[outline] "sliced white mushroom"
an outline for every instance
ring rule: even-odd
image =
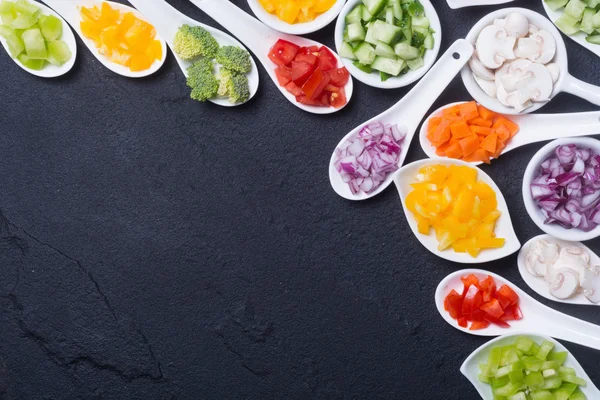
[[[555,279],[551,282],[549,286],[551,294],[555,297],[561,299],[565,299],[570,297],[576,293],[579,287],[579,278],[577,274],[572,269],[568,268],[562,268],[557,271]]]
[[[508,35],[516,38],[525,37],[529,32],[529,22],[527,18],[523,14],[516,12],[509,13],[505,19],[505,25],[504,27]]]
[[[497,94],[497,87],[494,81],[486,80],[482,79],[476,75],[473,75],[473,77],[476,82],[479,86],[488,96],[492,98],[496,98]]]
[[[505,106],[514,108],[517,112],[521,112],[527,108],[532,106],[532,102],[528,100],[524,102],[520,101],[520,97],[518,91],[507,92],[505,88],[500,84],[497,88],[497,99]]]
[[[493,24],[500,27],[505,27],[505,19],[494,19]]]
[[[536,25],[530,24],[529,27],[529,34],[531,34],[535,33],[539,31],[539,29]]]
[[[537,241],[537,248],[541,251],[543,259],[546,264],[551,264],[555,263],[559,256],[560,251],[560,247],[556,243],[548,241],[542,239]]]
[[[538,32],[531,34],[530,38],[536,41],[539,45],[541,50],[540,54],[536,58],[531,60],[542,64],[546,64],[551,61],[554,57],[556,50],[556,42],[552,34],[547,31],[543,30],[539,30]]]
[[[517,45],[514,51],[517,58],[526,58],[533,61],[541,55],[542,51],[541,45],[536,39],[529,37],[522,38],[518,38]]]
[[[503,28],[496,25],[489,25],[482,30],[477,38],[476,45],[477,54],[483,65],[488,68],[494,69],[498,68],[507,60],[511,60],[515,59],[514,51],[513,51],[516,41],[515,37],[508,36],[506,32]]]
[[[518,59],[509,63],[505,63],[501,68],[496,71],[495,76],[495,81],[497,86],[503,86],[507,93],[509,93],[516,90],[518,82],[525,76],[525,70],[530,66],[531,62],[525,59]]]
[[[484,80],[493,81],[495,77],[494,72],[484,66],[479,59],[476,54],[474,54],[469,61],[469,65],[474,74],[475,75]]]
[[[550,73],[554,84],[555,83],[556,83],[560,75],[560,70],[559,66],[555,63],[548,63],[550,64],[546,64],[546,67]]]
[[[584,275],[581,280],[581,286],[583,290],[583,294],[591,301],[594,303],[600,303],[600,266],[594,266],[590,268],[585,268]]]
[[[535,63],[530,63],[532,64],[525,69],[525,78],[529,79],[519,81],[519,86],[517,90],[519,94],[519,100],[522,104],[528,100],[536,102],[548,101],[553,91],[553,81],[549,71],[543,64]]]
[[[553,265],[558,258],[560,249],[556,243],[541,239],[536,241],[531,244],[525,261],[526,267],[529,273],[535,276],[543,277],[547,274],[548,267]]]
[[[547,270],[548,266],[543,260],[541,253],[535,251],[531,251],[527,254],[525,262],[526,268],[529,273],[534,276],[542,277],[546,275]]]
[[[573,266],[577,268],[582,267],[588,267],[590,260],[590,254],[584,249],[580,247],[574,246],[565,247],[560,250],[559,256],[556,262],[561,264]]]

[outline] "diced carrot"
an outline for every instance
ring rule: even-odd
[[[496,146],[496,151],[492,154],[493,158],[498,158],[499,156],[505,148],[506,147],[506,143],[500,140],[498,140]]]
[[[476,151],[479,147],[479,140],[477,136],[478,135],[472,135],[463,138],[459,140],[459,144],[461,148],[462,154],[463,156],[467,156],[472,153]]]
[[[504,125],[500,125],[495,128],[495,130],[499,139],[503,141],[507,141],[510,137],[510,132],[508,128]]]
[[[460,115],[464,120],[469,120],[480,116],[477,107],[477,103],[473,101],[471,102],[463,103],[458,106]]]
[[[490,154],[494,154],[496,150],[498,134],[494,133],[489,135],[481,142],[480,148],[487,150]]]
[[[478,108],[479,116],[485,120],[492,120],[496,115],[497,114],[493,112],[480,105],[478,105],[477,108]]]
[[[486,136],[491,134],[495,132],[493,128],[489,128],[480,126],[471,126],[471,131],[475,133],[476,134],[480,134]]]
[[[428,133],[427,136],[430,141],[432,145],[436,147],[443,144],[449,140],[451,135],[450,126],[450,122],[443,120],[436,128],[436,129]]]
[[[436,155],[441,156],[445,156],[445,153],[446,149],[452,144],[449,142],[447,142],[441,145],[436,148]]]
[[[504,125],[509,129],[510,133],[510,137],[514,136],[519,130],[519,126],[515,123],[504,117],[500,116],[494,121],[494,122],[493,126],[491,127],[496,128],[496,126]]]
[[[445,156],[451,158],[455,158],[457,159],[462,157],[462,152],[461,147],[458,141],[454,141],[456,142],[451,142],[445,150]]]
[[[448,107],[443,109],[442,112],[444,116],[453,114],[458,115],[460,111],[459,106],[460,105],[453,105],[455,106]]]
[[[485,149],[481,148],[480,148],[476,150],[476,151],[469,155],[464,157],[464,161],[469,162],[483,162],[489,164],[490,164],[490,159],[489,154]]]
[[[431,117],[428,122],[427,129],[428,132],[434,131],[436,127],[443,121],[443,117]]]
[[[456,139],[460,139],[467,136],[470,136],[472,133],[469,127],[466,122],[462,121],[460,122],[456,122],[451,124],[449,128],[452,134],[452,137]]]
[[[473,125],[485,127],[489,128],[492,126],[493,122],[492,120],[486,120],[481,117],[477,117],[468,121],[469,125]]]

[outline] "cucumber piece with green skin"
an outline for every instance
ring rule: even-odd
[[[581,31],[582,31],[588,34],[592,34],[594,32],[593,21],[593,17],[595,14],[595,10],[588,8],[586,8],[583,14],[583,17],[581,23]]]
[[[347,26],[347,37],[349,42],[361,41],[365,39],[365,31],[361,24],[362,23],[352,23],[348,25]]]
[[[587,2],[586,2],[588,7],[594,9],[599,5],[600,5],[600,0],[587,0]]]
[[[544,1],[549,8],[554,11],[556,11],[564,7],[568,2],[568,0],[544,0]]]
[[[599,11],[593,16],[592,23],[595,29],[600,30],[600,11]]]
[[[404,42],[400,42],[394,47],[394,51],[397,56],[405,60],[413,60],[419,57],[419,49],[415,47],[409,45]]]
[[[376,20],[373,24],[373,38],[383,42],[392,45],[397,42],[401,39],[403,34],[402,29],[394,25],[388,24],[380,20]]]
[[[570,0],[568,4],[566,6],[564,12],[574,18],[578,20],[582,18],[584,11],[586,7],[586,3],[580,0]]]
[[[28,57],[25,53],[21,53],[17,58],[25,67],[35,70],[40,70],[44,68],[46,61],[47,60],[41,59],[32,59]]]
[[[379,42],[376,46],[375,51],[377,56],[386,57],[386,58],[395,59],[397,58],[393,48],[390,46],[382,42]]]
[[[426,37],[424,41],[423,45],[425,49],[430,50],[434,48],[434,39],[432,34],[430,32]]]
[[[564,13],[555,21],[555,25],[563,32],[567,35],[573,35],[579,32],[580,28],[579,21],[568,14]]]
[[[397,20],[401,21],[403,17],[403,12],[400,0],[389,0],[389,4],[392,8],[394,16]]]
[[[370,23],[366,25],[366,33],[364,41],[371,44],[375,46],[380,42],[374,38],[373,33],[374,33],[373,22],[370,22]]]
[[[375,50],[368,42],[364,42],[357,46],[354,50],[354,54],[360,63],[366,65],[371,65],[376,57]]]
[[[375,17],[373,15],[369,13],[369,12],[365,6],[362,7],[362,12],[361,19],[366,22],[372,21],[371,20]]]
[[[405,60],[397,60],[379,56],[377,56],[371,65],[372,68],[390,75],[398,76],[405,66]]]
[[[349,42],[343,41],[338,51],[338,52],[340,56],[341,57],[353,60],[357,59],[355,55],[354,54],[352,46],[348,43]]]
[[[47,61],[52,64],[59,66],[63,64],[71,58],[71,52],[68,46],[64,41],[60,40],[55,40],[47,43],[48,55]]]
[[[367,73],[371,73],[372,72],[372,68],[368,65],[361,64],[359,61],[354,61],[353,64],[356,67],[360,70]]]
[[[21,37],[25,46],[26,53],[28,58],[33,59],[47,59],[47,51],[44,38],[39,28],[35,28],[33,29],[29,29],[24,31]]]
[[[389,24],[394,25],[394,16],[392,8],[389,7],[385,9],[385,22]]]
[[[427,29],[430,25],[430,22],[428,18],[424,16],[420,17],[413,17],[411,23],[411,27],[415,29],[418,27]]]
[[[38,24],[43,35],[46,40],[55,40],[59,39],[62,35],[62,21],[58,18],[52,15],[43,15],[39,17]]]
[[[362,0],[362,2],[365,7],[365,8],[371,16],[377,16],[384,9],[387,4],[387,0]]]
[[[597,35],[589,35],[586,37],[586,41],[593,44],[600,45],[600,34],[595,34]]]
[[[418,58],[412,60],[408,60],[407,63],[408,66],[410,70],[414,70],[413,71],[421,68],[424,66],[424,62],[423,58],[419,56]]]
[[[346,15],[345,20],[347,24],[356,23],[360,23],[362,19],[362,10],[363,6],[360,4],[355,7],[354,7],[352,11]]]

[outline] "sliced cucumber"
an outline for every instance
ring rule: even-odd
[[[396,55],[393,48],[390,46],[382,42],[380,42],[376,45],[375,52],[377,56],[379,56],[388,58],[392,59],[396,59]]]
[[[360,3],[358,6],[354,7],[354,8],[351,12],[346,15],[345,20],[347,24],[356,23],[360,23],[362,18],[362,9],[363,7]]]
[[[38,21],[42,34],[46,40],[55,40],[59,39],[62,35],[62,21],[58,18],[52,15],[47,15],[49,16],[41,15]]]
[[[385,9],[385,22],[389,24],[394,25],[394,16],[392,8],[389,7]]]
[[[402,29],[394,25],[388,24],[382,21],[376,20],[373,25],[373,38],[375,39],[391,45],[397,42],[401,39],[403,34]]]
[[[45,65],[46,61],[43,59],[32,59],[28,57],[24,52],[17,57],[20,62],[26,67],[35,70],[42,70]]]
[[[353,48],[352,47],[348,42],[344,41],[338,50],[338,52],[340,56],[341,57],[353,60],[357,59],[353,52]]]
[[[600,11],[593,16],[592,23],[595,29],[600,30]]]
[[[566,6],[564,12],[574,18],[578,20],[582,18],[584,11],[586,7],[586,3],[580,0],[570,0],[568,4]]]
[[[563,13],[555,22],[556,26],[567,35],[573,35],[577,33],[580,29],[579,20],[573,17],[566,13]]]
[[[61,40],[49,41],[47,45],[48,51],[48,57],[47,59],[51,64],[59,66],[63,64],[71,58],[71,52],[68,46],[64,41]]]
[[[376,55],[375,50],[369,43],[364,42],[354,49],[354,54],[358,60],[362,64],[368,65],[372,64],[375,59]]]
[[[373,24],[372,22],[367,25],[367,30],[365,38],[364,41],[373,45],[376,45],[380,42],[374,38],[373,34],[374,32]]]
[[[411,26],[414,28],[418,27],[423,28],[429,28],[430,24],[430,22],[427,17],[423,16],[421,17],[413,17],[411,22]]]
[[[565,6],[568,2],[568,0],[544,0],[544,1],[548,6],[551,10],[556,11]]]
[[[410,70],[414,70],[412,71],[419,69],[424,66],[424,61],[422,57],[418,57],[418,58],[412,60],[408,60],[407,63],[408,66]]]
[[[410,46],[405,42],[400,42],[394,47],[394,51],[397,56],[405,60],[413,60],[420,57],[420,52],[418,48]]]
[[[352,23],[348,25],[347,26],[347,37],[349,42],[361,41],[365,39],[365,31],[360,22],[358,23]]]
[[[26,51],[28,59],[45,59],[47,56],[47,51],[44,38],[39,28],[35,28],[33,29],[29,29],[23,32],[22,37],[23,42],[25,46]]]
[[[374,18],[372,14],[370,13],[369,12],[365,6],[362,7],[362,12],[361,19],[364,21],[370,21]]]
[[[430,50],[434,48],[434,39],[432,34],[430,32],[426,37],[423,44],[425,49]]]
[[[392,7],[394,16],[398,21],[401,21],[403,17],[403,12],[400,0],[389,0],[389,5]]]
[[[588,35],[586,38],[586,40],[590,43],[598,45],[600,45],[600,34],[595,34],[597,35]]]
[[[583,17],[581,23],[581,27],[580,29],[584,32],[588,34],[592,34],[594,32],[593,19],[593,18],[595,14],[595,10],[588,8],[586,8],[583,14]]]
[[[387,0],[362,0],[363,3],[366,9],[370,15],[375,16],[379,15],[380,12],[384,9],[387,4]]]
[[[375,58],[375,59],[371,65],[372,68],[390,75],[398,76],[402,70],[406,66],[406,62],[403,60],[397,60],[379,56]]]

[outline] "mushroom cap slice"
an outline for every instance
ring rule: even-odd
[[[497,88],[497,99],[504,105],[508,107],[513,107],[518,113],[532,106],[532,102],[528,100],[522,102],[520,99],[519,92],[517,91],[507,92],[505,88],[500,84]]]
[[[505,19],[505,23],[504,27],[508,35],[517,38],[525,37],[529,32],[529,22],[526,16],[518,12],[510,12]]]
[[[585,268],[584,275],[581,280],[581,288],[583,289],[583,293],[591,302],[596,303],[600,303],[600,266],[594,266],[590,268]]]
[[[541,56],[542,52],[542,47],[540,43],[536,39],[529,37],[522,38],[518,38],[517,45],[514,51],[517,58],[525,58],[534,61]]]
[[[506,32],[503,28],[496,25],[489,25],[482,30],[479,34],[476,41],[476,51],[481,62],[485,67],[493,69],[499,68],[507,59],[511,60],[515,58],[513,49],[516,42],[516,38],[508,36]]]
[[[537,102],[541,102],[549,100],[554,88],[552,77],[549,71],[543,64],[537,63],[530,63],[532,64],[525,69],[525,77],[530,79],[520,82],[518,90],[519,96],[519,101],[522,103],[531,100]]]
[[[554,57],[556,52],[556,42],[552,34],[547,31],[543,30],[539,30],[538,32],[534,33],[530,36],[530,39],[534,39],[540,45],[541,49],[540,55],[534,61],[542,64],[546,64],[551,61]]]
[[[547,66],[546,67],[550,73],[554,84],[555,83],[556,83],[560,75],[560,69],[557,63],[549,63],[545,65]]]
[[[480,78],[484,80],[491,81],[495,80],[495,76],[494,72],[484,66],[479,59],[476,54],[474,54],[469,61],[469,65],[473,73]]]
[[[549,266],[552,266],[559,257],[560,248],[556,243],[540,239],[531,244],[525,262],[528,272],[535,276],[542,277],[546,275]]]
[[[539,31],[539,29],[536,25],[530,24],[529,27],[529,34],[532,34]]]
[[[497,87],[494,81],[486,80],[482,79],[478,76],[474,74],[473,77],[476,82],[479,86],[488,96],[492,98],[496,98],[497,96]]]
[[[576,293],[579,287],[579,278],[576,272],[569,268],[560,268],[557,272],[555,279],[551,282],[549,286],[551,294],[555,297],[561,299],[565,299],[570,297]]]
[[[541,277],[545,276],[548,268],[548,264],[544,263],[541,253],[533,251],[531,251],[527,254],[525,262],[526,268],[529,273],[534,276]]]

